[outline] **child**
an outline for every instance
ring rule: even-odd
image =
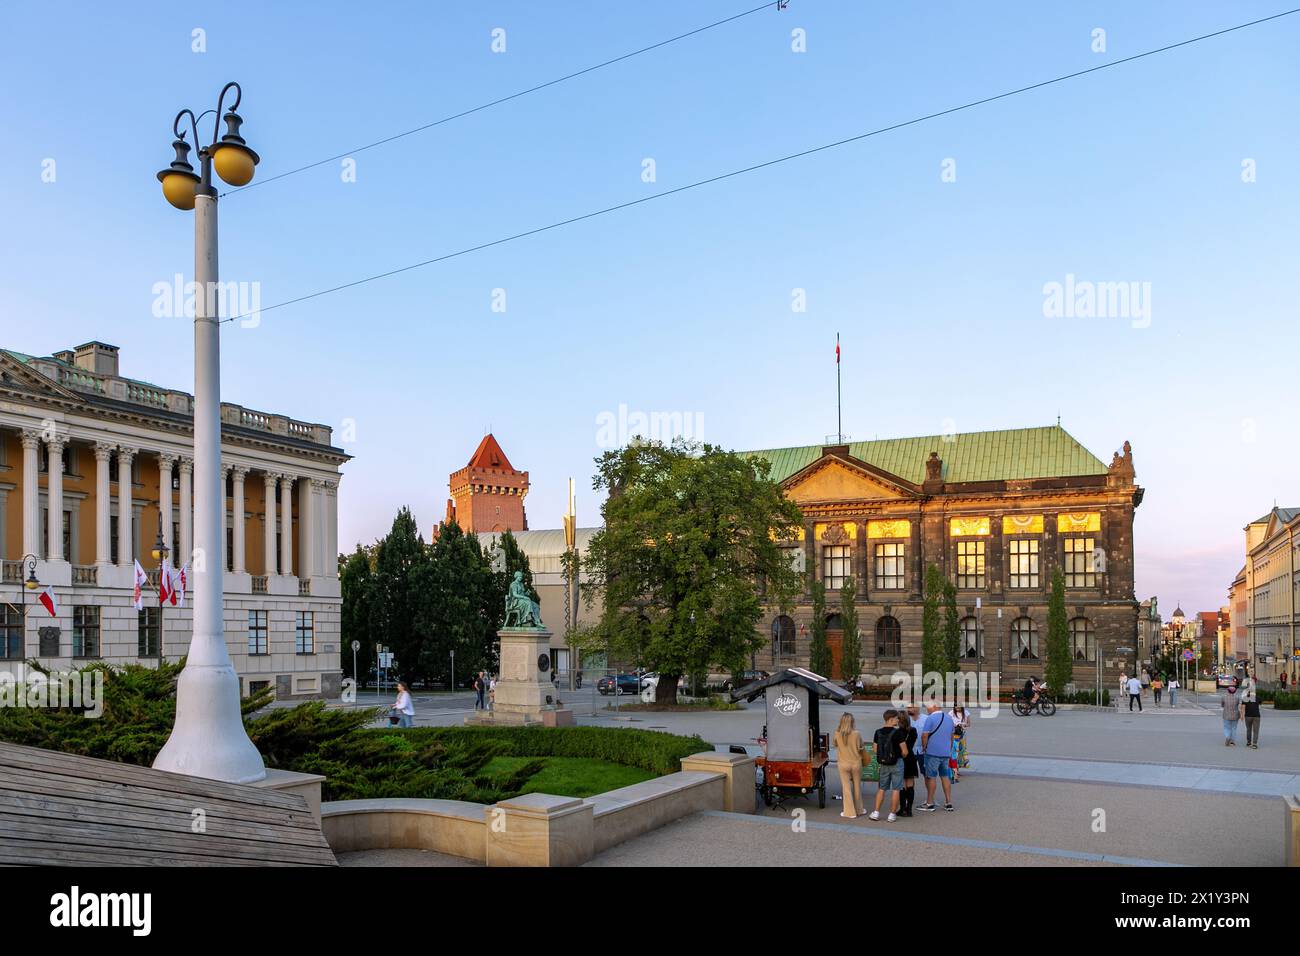
[[[917,730],[913,725],[914,720],[919,720],[919,714],[914,718],[912,713],[917,710],[916,704],[909,704],[907,710],[898,712],[899,728],[905,735],[904,741],[907,752],[903,760],[903,785],[900,796],[900,806],[899,817],[912,817],[915,792],[915,781],[920,774],[916,751]]]
[[[898,712],[890,708],[883,713],[885,725],[874,733],[875,752],[879,766],[879,780],[874,809],[869,818],[874,821],[879,821],[884,794],[888,792],[892,796],[887,821],[896,822],[903,777],[903,761],[907,754],[906,735],[898,728]]]

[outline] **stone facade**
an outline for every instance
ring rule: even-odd
[[[963,669],[1001,672],[1005,683],[1043,674],[1049,597],[1054,571],[1067,574],[1066,607],[1070,621],[1075,684],[1087,688],[1094,682],[1096,647],[1100,641],[1105,686],[1133,664],[1137,646],[1139,606],[1134,597],[1133,513],[1142,500],[1128,443],[1107,468],[1058,427],[1002,433],[979,433],[753,453],[768,458],[787,495],[801,506],[806,521],[790,559],[828,585],[827,614],[836,678],[850,679],[840,665],[839,586],[850,574],[857,583],[857,609],[864,662],[860,674],[866,684],[921,662],[924,569],[932,563],[957,585],[958,611],[963,620]],[[765,640],[753,663],[766,670],[808,665],[813,611],[808,593],[785,613],[770,607],[762,623]]]
[[[0,351],[0,672],[21,673],[25,658],[62,671],[98,659],[114,664],[157,661],[159,632],[164,656],[173,660],[187,652],[191,634],[192,598],[159,611],[154,543],[161,537],[176,566],[204,559],[193,547],[193,399],[189,394],[120,376],[116,347],[93,342],[45,358]],[[223,564],[224,616],[228,648],[244,691],[265,683],[294,698],[338,696],[340,685],[340,595],[337,571],[337,493],[340,466],[349,456],[331,444],[331,428],[223,402],[221,425],[226,534],[218,560]],[[19,585],[31,573],[58,598],[58,616],[31,607],[38,594]],[[136,561],[148,572],[143,613],[131,607]]]

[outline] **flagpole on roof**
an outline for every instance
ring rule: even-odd
[[[840,337],[837,331],[836,338],[836,361],[837,383],[837,443],[843,443],[842,420],[842,398],[840,372]]]

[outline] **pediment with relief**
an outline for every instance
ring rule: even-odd
[[[882,472],[878,475],[864,467],[858,467],[839,458],[825,457],[793,475],[784,484],[786,497],[795,502],[851,501],[872,500],[895,500],[915,497],[915,492],[900,479],[892,480]]]
[[[76,393],[56,383],[29,366],[0,351],[0,387],[8,386],[22,391],[55,396],[62,399],[80,402],[83,401]]]

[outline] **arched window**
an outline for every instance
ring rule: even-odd
[[[1075,661],[1084,662],[1093,662],[1096,656],[1095,635],[1095,628],[1091,621],[1084,617],[1077,617],[1069,621],[1070,642],[1072,656]]]
[[[1020,617],[1011,622],[1011,643],[1013,650],[1013,659],[1026,660],[1039,660],[1038,635],[1032,620],[1027,617]]]
[[[978,621],[974,616],[967,616],[960,621],[961,648],[961,655],[963,659],[976,661],[980,658],[981,645]]]
[[[795,653],[795,626],[793,621],[789,616],[781,615],[772,622],[772,636],[774,657],[793,657]]]
[[[841,616],[837,613],[832,613],[826,617],[826,629],[829,631],[843,631],[843,622]]]
[[[901,658],[901,628],[897,619],[892,616],[883,616],[876,622],[876,634],[877,658]]]

